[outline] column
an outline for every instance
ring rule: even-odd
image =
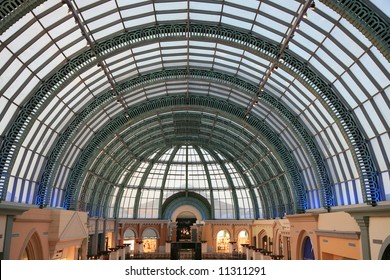
[[[86,260],[87,258],[87,252],[88,240],[87,238],[83,240],[81,247],[81,258],[82,260]]]
[[[360,236],[362,251],[362,256],[364,260],[371,260],[370,244],[369,233],[369,217],[367,216],[354,216],[355,219],[360,228],[361,232]]]
[[[99,220],[97,218],[95,221],[95,231],[93,235],[92,234],[91,250],[90,254],[93,256],[95,256],[97,255],[98,243]]]
[[[117,220],[115,220],[114,224],[114,228],[113,243],[113,247],[117,247],[119,244],[118,240],[119,232],[119,224]]]
[[[4,241],[3,252],[1,258],[3,260],[8,260],[10,257],[10,248],[12,236],[12,232],[14,215],[7,215],[6,218],[5,232],[4,237]]]
[[[99,241],[100,249],[102,251],[106,251],[109,249],[105,247],[106,243],[105,245],[106,239],[106,219],[104,219],[103,222],[103,231]]]

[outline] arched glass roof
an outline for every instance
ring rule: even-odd
[[[191,155],[199,155],[209,191],[200,194],[211,202],[218,201],[213,206],[214,218],[253,218],[281,216],[285,213],[300,213],[308,209],[366,203],[374,205],[390,198],[390,145],[389,4],[381,1],[295,0],[281,2],[276,0],[224,1],[153,1],[35,0],[26,2],[11,0],[0,3],[0,198],[7,201],[90,211],[91,216],[160,218],[163,200],[176,191],[164,187],[178,151],[191,151]],[[218,160],[228,178],[221,190],[213,187],[212,162]],[[160,171],[166,175],[161,184],[148,185]],[[235,169],[244,182],[241,186],[235,184],[230,171]],[[196,164],[186,161],[186,171]]]
[[[159,218],[162,205],[168,197],[178,192],[188,191],[195,192],[208,199],[209,203],[213,206],[214,217],[218,219],[233,219],[238,218],[235,213],[236,209],[240,209],[239,213],[239,218],[254,218],[254,210],[257,206],[253,202],[249,191],[249,187],[246,182],[249,178],[244,179],[244,176],[249,176],[235,168],[236,163],[230,161],[220,154],[213,152],[208,152],[198,146],[186,145],[177,145],[162,153],[158,151],[143,161],[133,172],[130,176],[123,175],[123,181],[128,180],[127,182],[123,182],[127,187],[125,192],[121,201],[119,218],[133,218],[134,214],[134,209],[138,208],[138,212],[136,216],[139,218]],[[138,206],[134,208],[135,198],[132,192],[137,192],[142,181],[143,185],[140,191]],[[148,173],[144,171],[147,169]]]

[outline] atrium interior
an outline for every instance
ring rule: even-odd
[[[249,260],[335,260],[390,259],[390,2],[385,0],[110,0],[6,0],[0,2],[0,260],[242,259]]]

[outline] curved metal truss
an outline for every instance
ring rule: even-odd
[[[278,100],[265,91],[258,93],[258,87],[247,82],[231,76],[213,71],[176,69],[177,70],[166,70],[145,75],[136,78],[119,85],[117,89],[119,93],[123,94],[134,89],[157,82],[162,81],[182,79],[191,79],[207,81],[234,86],[251,96],[259,95],[259,101],[268,105],[290,123],[294,130],[300,137],[312,157],[313,165],[319,179],[322,196],[322,205],[326,208],[333,206],[333,199],[331,189],[331,185],[326,167],[320,153],[313,140],[302,123]],[[112,90],[104,93],[87,106],[72,122],[62,134],[49,155],[40,180],[37,201],[37,205],[47,205],[50,192],[47,188],[52,185],[52,178],[56,171],[56,164],[62,152],[68,144],[70,139],[83,122],[96,111],[106,102],[112,102]]]
[[[285,179],[285,172],[281,169],[279,163],[283,160],[274,158],[268,148],[264,147],[256,140],[259,136],[249,133],[238,124],[233,125],[232,121],[226,119],[222,120],[211,112],[206,118],[204,110],[199,113],[180,112],[174,113],[174,120],[186,120],[190,122],[175,122],[175,128],[173,132],[171,124],[167,124],[167,120],[172,119],[169,113],[159,113],[153,117],[147,116],[146,120],[142,118],[132,121],[133,125],[129,126],[125,131],[115,135],[115,140],[104,146],[103,152],[98,155],[88,169],[88,174],[83,182],[82,190],[79,196],[79,204],[78,208],[96,215],[106,215],[107,209],[101,208],[102,202],[109,200],[107,195],[105,200],[97,194],[103,193],[107,194],[107,188],[112,191],[119,186],[121,193],[126,188],[124,184],[117,184],[118,181],[128,182],[140,165],[148,156],[157,150],[160,155],[173,145],[186,145],[190,141],[192,145],[198,145],[208,150],[209,154],[213,154],[214,159],[218,158],[213,151],[217,151],[227,159],[243,177],[246,186],[248,186],[255,213],[255,217],[259,217],[258,206],[253,188],[255,187],[261,194],[264,217],[280,217],[287,213],[294,213],[291,196],[288,192],[286,197],[284,190],[291,188]],[[229,185],[232,192],[235,209],[235,218],[240,218],[238,202],[233,182],[230,180]],[[149,170],[144,172],[142,179],[138,186],[137,198],[135,204],[139,203],[139,193],[149,175]],[[202,122],[201,128],[196,128],[200,119],[206,119],[213,120],[208,133],[205,133],[206,124]],[[244,171],[237,162],[238,160],[245,166],[245,170],[251,173],[257,185],[248,181]],[[177,146],[170,156],[169,163],[179,148]],[[125,167],[134,160],[137,162],[130,169]],[[163,182],[159,205],[162,205],[162,198],[164,187]],[[214,204],[213,193],[210,192],[210,204]],[[125,169],[127,174],[121,181],[120,176]],[[272,167],[278,173],[272,177],[266,174],[276,174],[271,171]],[[146,127],[154,127],[159,128],[144,131]],[[226,179],[230,177],[229,173],[225,168]],[[107,159],[114,163],[107,166]],[[172,135],[166,135],[166,131],[171,131]],[[118,207],[116,207],[114,213],[118,213]],[[125,148],[118,149],[118,144]],[[165,182],[168,168],[164,176]],[[122,193],[115,196],[121,198]],[[152,161],[160,156],[154,156]],[[207,175],[209,181],[211,175]],[[210,180],[207,185],[211,186]],[[183,131],[187,135],[182,135]],[[198,152],[200,157],[202,152]],[[209,169],[205,165],[205,170]]]
[[[364,1],[360,0],[356,1],[352,0],[319,0],[343,16],[361,31],[381,52],[390,62],[390,26],[389,22],[384,19],[374,11],[370,5]]]
[[[213,98],[207,98],[200,96],[178,97],[167,97],[151,101],[141,104],[118,116],[96,134],[83,151],[73,169],[68,183],[66,189],[64,207],[68,209],[76,209],[82,180],[85,176],[88,166],[99,151],[98,147],[103,147],[105,141],[109,141],[109,136],[121,129],[132,119],[151,112],[156,108],[162,109],[165,108],[169,110],[177,109],[181,107],[186,108],[189,104],[193,108],[199,107],[202,108],[208,108],[222,112],[228,115],[232,118],[246,122],[251,127],[257,131],[274,149],[281,159],[281,164],[284,165],[290,177],[294,197],[295,213],[303,213],[306,208],[306,195],[300,172],[293,157],[291,155],[289,150],[276,134],[263,121],[252,115],[246,115],[245,110],[227,102]],[[284,190],[287,193],[291,190]]]
[[[31,128],[31,121],[44,106],[45,102],[49,101],[55,93],[65,85],[66,80],[97,63],[100,59],[113,54],[118,49],[148,41],[162,40],[169,38],[186,38],[188,33],[194,38],[216,41],[220,40],[228,44],[237,45],[244,49],[252,51],[262,57],[272,60],[280,58],[279,47],[263,40],[241,32],[224,27],[201,25],[190,25],[188,31],[188,26],[178,24],[152,27],[124,34],[97,45],[94,51],[90,50],[71,60],[43,84],[38,91],[22,108],[17,118],[5,137],[1,150],[1,156],[0,169],[1,173],[0,184],[1,195],[4,199],[5,191],[5,186],[8,179],[8,169],[13,165],[14,153],[19,147],[21,141],[25,136],[25,132]],[[310,88],[313,93],[319,95],[322,103],[336,120],[350,147],[354,158],[359,170],[365,201],[370,204],[374,205],[381,200],[380,193],[377,182],[376,168],[371,158],[366,142],[353,117],[334,91],[320,76],[306,64],[295,57],[292,53],[286,51],[282,54],[283,62],[278,65],[293,75]],[[324,197],[331,197],[330,193],[325,193]],[[325,199],[325,204],[333,204]]]
[[[369,5],[362,0],[319,0],[331,8],[344,17],[365,34],[370,41],[379,49],[386,58],[390,61],[390,55],[389,51],[390,47],[390,24],[376,13],[372,9]],[[0,35],[4,32],[13,24],[33,9],[37,7],[48,0],[31,0],[27,1],[19,0],[5,0],[0,3],[0,18],[1,22],[0,29]]]

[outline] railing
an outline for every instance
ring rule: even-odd
[[[236,252],[232,253],[202,253],[202,259],[225,259],[242,260],[246,260],[246,255],[242,253]],[[170,259],[170,253],[135,253],[133,254],[126,254],[126,259]],[[192,253],[183,252],[181,253],[180,254],[180,259],[192,259]]]

